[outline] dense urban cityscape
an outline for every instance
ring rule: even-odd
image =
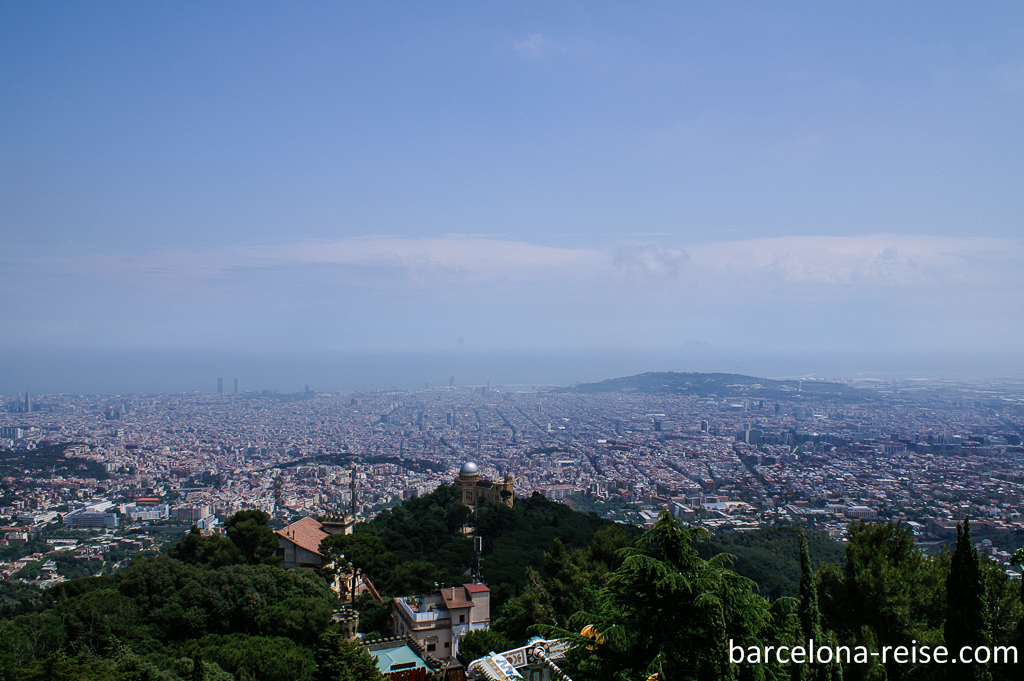
[[[98,3],[0,3],[0,681],[1022,681],[1024,674],[1024,207],[1024,3],[330,3]]]
[[[23,394],[7,398],[0,422],[3,457],[1,514],[10,519],[3,542],[13,548],[47,528],[96,529],[91,538],[51,539],[91,563],[93,572],[115,569],[122,557],[179,537],[192,525],[211,533],[231,514],[244,509],[263,509],[279,527],[296,519],[353,507],[362,521],[404,499],[421,496],[454,479],[463,463],[475,461],[484,479],[512,478],[517,499],[534,493],[623,522],[650,527],[662,509],[688,524],[739,529],[798,523],[842,540],[851,520],[898,520],[912,528],[917,543],[928,549],[956,538],[956,522],[969,515],[981,550],[1004,564],[1024,541],[1021,498],[1024,493],[1024,391],[1017,382],[864,381],[836,392],[810,389],[837,385],[808,380],[783,384],[716,373],[710,389],[661,392],[649,385],[651,378],[705,375],[650,374],[630,379],[565,389],[496,386],[448,387],[372,392],[238,392],[238,384],[209,393],[93,396]],[[44,557],[40,552],[11,559],[1,567],[6,578],[56,582],[73,574],[48,560],[37,570],[25,569]]]

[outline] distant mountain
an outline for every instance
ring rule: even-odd
[[[702,373],[650,372],[632,376],[605,380],[600,382],[583,384],[561,389],[565,392],[584,393],[600,393],[619,392],[647,394],[689,394],[701,396],[736,397],[746,397],[768,399],[795,399],[801,397],[828,398],[850,401],[858,401],[879,399],[875,391],[853,388],[841,383],[807,379],[777,380],[725,373]]]

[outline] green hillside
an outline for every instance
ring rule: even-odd
[[[829,398],[844,401],[863,401],[879,399],[873,391],[854,388],[841,383],[804,379],[777,380],[725,373],[708,373],[650,372],[632,376],[605,380],[600,382],[583,384],[561,389],[566,392],[581,393],[600,393],[619,392],[645,394],[670,394],[727,397],[743,397],[773,400],[810,398]]]
[[[517,501],[515,508],[483,504],[475,521],[485,541],[482,574],[492,589],[491,630],[470,633],[459,647],[463,663],[487,652],[522,645],[532,634],[567,639],[574,645],[560,666],[574,679],[630,681],[652,677],[706,681],[872,681],[1016,681],[1023,677],[1020,663],[976,665],[970,675],[950,677],[947,666],[881,658],[885,646],[946,646],[950,649],[1024,645],[1024,594],[1000,566],[978,555],[965,525],[953,553],[927,556],[915,546],[910,530],[898,524],[852,524],[847,545],[787,528],[708,535],[703,529],[682,527],[665,512],[645,533],[534,496]],[[335,599],[327,586],[328,570],[280,569],[274,538],[261,511],[242,511],[226,521],[227,536],[188,534],[163,556],[136,559],[116,575],[72,580],[41,591],[31,586],[9,591],[0,618],[0,680],[19,681],[382,681],[367,653],[330,623]],[[333,535],[320,544],[323,551],[345,550],[336,558],[370,574],[387,598],[432,589],[435,583],[468,581],[473,547],[461,529],[473,520],[447,485],[429,495],[411,500],[359,526],[353,535]],[[739,664],[730,661],[729,641],[741,642],[745,650],[800,646],[811,640],[865,650],[863,662],[807,665],[803,670],[775,659]],[[358,601],[361,629],[370,635],[388,633],[389,602],[368,598]]]
[[[708,559],[717,554],[726,553],[735,556],[731,569],[757,583],[760,594],[771,600],[783,597],[798,597],[800,576],[799,545],[799,530],[795,528],[773,528],[769,527],[750,531],[723,530],[710,535],[696,544],[697,551],[702,558]],[[845,547],[843,543],[831,539],[825,534],[814,532],[806,532],[812,564],[815,569],[826,563],[833,563],[841,565],[844,561]]]
[[[37,478],[46,478],[58,475],[85,477],[90,477],[100,480],[109,477],[102,464],[92,460],[82,459],[71,457],[66,459],[65,450],[74,447],[77,443],[62,443],[42,447],[32,450],[0,450],[0,477],[14,477],[28,475]]]
[[[474,526],[482,539],[481,572],[484,581],[491,585],[499,605],[506,597],[522,590],[528,582],[528,570],[542,568],[546,552],[552,551],[557,540],[570,550],[589,546],[598,531],[613,524],[592,514],[578,513],[563,504],[551,502],[538,493],[515,501],[513,508],[482,502],[474,519],[471,509],[459,501],[457,488],[442,484],[433,493],[405,501],[399,506],[384,511],[368,523],[359,525],[353,535],[331,538],[339,553],[354,557],[382,592],[392,596],[410,595],[431,587],[435,583],[451,585],[470,581],[475,557],[471,538],[465,530]],[[640,531],[629,528],[634,536]]]

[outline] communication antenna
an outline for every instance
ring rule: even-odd
[[[473,533],[474,561],[472,571],[474,582],[478,582],[482,581],[481,574],[481,556],[483,545],[483,539],[478,533],[478,508],[479,496],[475,496],[473,510],[474,524]]]
[[[357,512],[357,499],[356,478],[357,468],[354,463],[351,468],[350,485],[351,509],[351,513],[353,520],[356,518]]]

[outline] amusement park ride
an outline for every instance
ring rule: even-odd
[[[553,662],[564,658],[565,652],[569,650],[570,644],[564,640],[546,640],[535,636],[524,646],[500,653],[493,652],[470,663],[467,668],[468,678],[492,681],[511,681],[521,679],[528,681],[573,681]]]

